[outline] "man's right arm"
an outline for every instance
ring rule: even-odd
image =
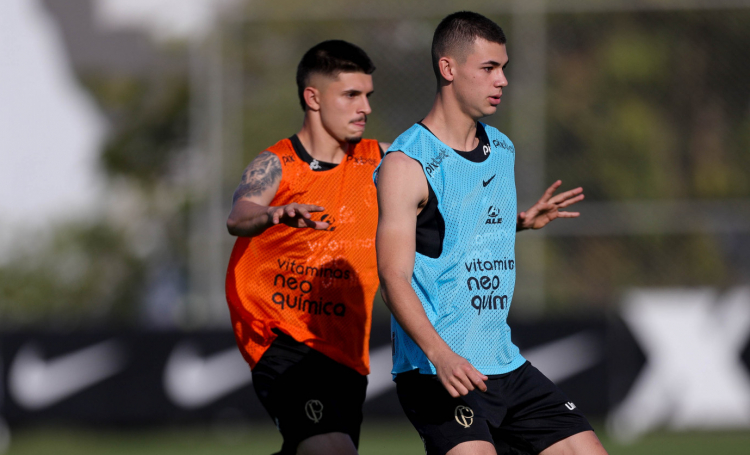
[[[377,179],[379,214],[376,242],[377,259],[383,299],[400,325],[417,344],[436,368],[438,377],[451,396],[465,395],[476,387],[484,391],[486,387],[483,381],[488,380],[465,359],[454,353],[437,332],[429,320],[419,299],[411,285],[416,253],[416,220],[420,204],[428,198],[427,182],[420,164],[402,153],[389,153],[384,157]]]
[[[265,151],[258,155],[248,166],[243,174],[242,179],[234,193],[232,209],[227,221],[227,228],[230,234],[236,236],[253,237],[261,234],[271,226],[281,223],[294,227],[308,227],[316,229],[324,229],[328,228],[328,223],[311,220],[310,212],[316,212],[324,210],[321,206],[294,203],[275,207],[269,205],[273,200],[278,190],[282,174],[280,160],[275,154]]]

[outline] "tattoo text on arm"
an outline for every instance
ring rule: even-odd
[[[243,174],[241,182],[233,194],[233,204],[240,198],[247,197],[259,196],[268,188],[281,178],[282,171],[278,157],[270,152],[264,151],[248,165]]]

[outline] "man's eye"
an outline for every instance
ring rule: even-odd
[[[493,68],[491,67],[484,67],[483,69],[487,72],[491,72]]]

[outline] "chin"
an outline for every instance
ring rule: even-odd
[[[490,106],[490,107],[484,110],[483,113],[483,117],[484,117],[495,114],[497,111],[497,107],[495,106]]]

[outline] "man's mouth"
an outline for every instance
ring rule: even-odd
[[[489,97],[490,102],[492,105],[496,105],[500,104],[501,100],[501,95],[495,95]]]

